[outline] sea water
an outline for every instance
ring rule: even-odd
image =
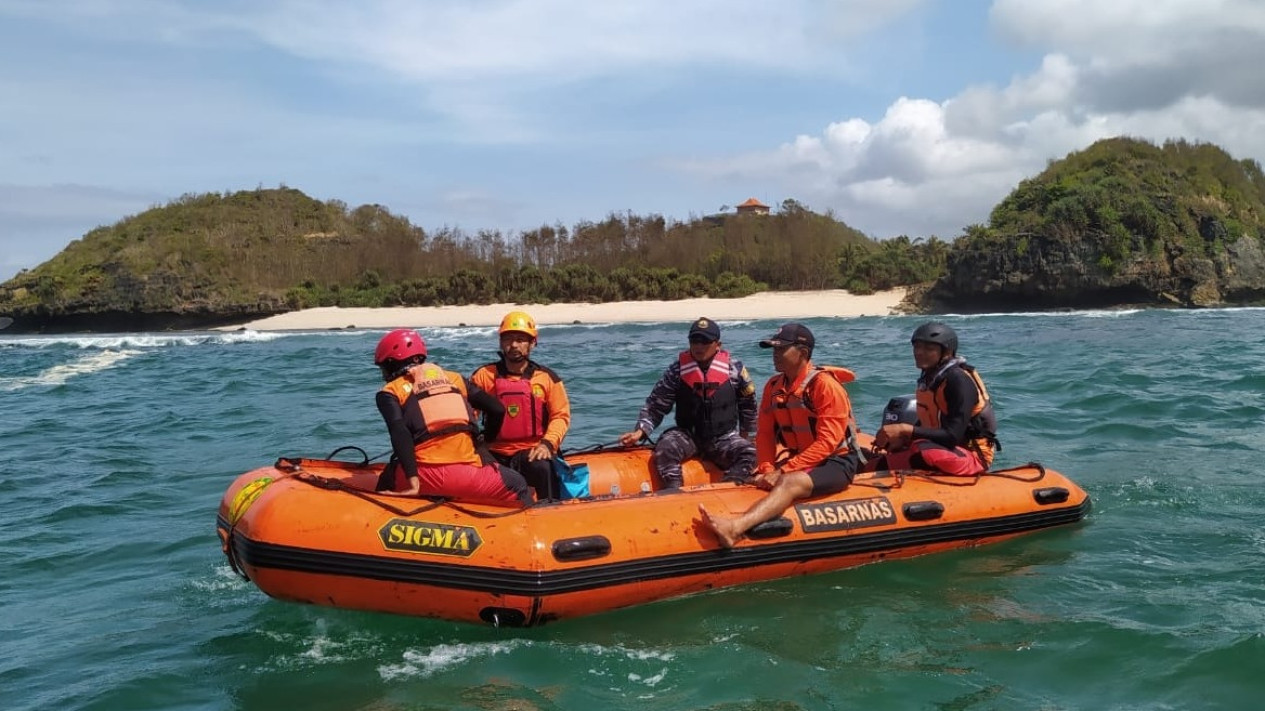
[[[502,629],[277,602],[233,574],[221,554],[213,523],[221,493],[238,474],[285,456],[321,456],[353,444],[376,456],[390,447],[372,399],[380,382],[370,357],[381,330],[0,337],[0,710],[258,709],[350,710],[443,709],[1251,709],[1265,695],[1265,367],[1265,310],[1124,311],[948,317],[995,398],[1003,444],[998,467],[1034,461],[1066,473],[1090,492],[1095,508],[1085,523],[995,545],[821,575],[742,586],[531,629]],[[586,324],[543,328],[535,357],[564,376],[575,410],[568,448],[611,442],[630,428],[655,379],[685,345],[691,313],[653,324]],[[872,432],[889,397],[912,392],[915,373],[908,340],[918,317],[808,319],[818,339],[815,361],[853,367],[859,378],[849,388],[863,428]],[[465,373],[496,356],[493,328],[420,328],[435,362]],[[756,345],[778,321],[722,322],[724,343],[761,383],[772,374],[770,354]]]

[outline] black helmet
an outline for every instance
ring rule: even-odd
[[[911,338],[911,343],[924,342],[936,344],[944,348],[948,355],[956,355],[958,347],[958,338],[956,333],[952,328],[941,322],[928,322],[918,327],[914,332]]]

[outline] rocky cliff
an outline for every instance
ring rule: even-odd
[[[1171,142],[1161,147],[1143,141],[1122,138],[1103,141],[1050,165],[1041,175],[1025,181],[994,209],[988,224],[970,227],[955,243],[947,258],[947,272],[921,297],[921,308],[931,311],[982,311],[1109,307],[1127,305],[1163,305],[1193,307],[1257,303],[1265,299],[1265,177],[1256,161],[1237,161],[1214,145]]]

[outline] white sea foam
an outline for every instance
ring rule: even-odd
[[[212,578],[193,579],[190,584],[195,589],[206,592],[218,592],[228,590],[247,590],[250,584],[242,578],[227,564],[222,563],[215,565]]]
[[[318,663],[342,662],[348,658],[342,653],[348,649],[348,644],[332,639],[323,632],[307,640],[308,648],[299,653],[299,658]]]
[[[418,326],[417,330],[422,333],[423,337],[440,341],[463,341],[467,339],[473,339],[492,338],[497,332],[497,327],[477,326],[464,326],[432,328]]]
[[[113,367],[126,360],[142,352],[137,350],[105,350],[100,352],[89,354],[67,363],[55,365],[34,376],[10,378],[0,378],[0,390],[12,391],[31,387],[63,385],[73,377],[97,373]]]
[[[951,313],[935,314],[927,317],[932,319],[945,321],[989,319],[1000,317],[1027,318],[1041,319],[1062,317],[1103,318],[1120,318],[1134,315],[1148,311],[1148,309],[1130,308],[1126,309],[1094,309],[1027,312],[996,312],[965,314]],[[891,318],[908,318],[903,316],[895,316]]]
[[[408,650],[403,653],[401,663],[380,665],[377,669],[380,676],[385,682],[403,678],[425,678],[473,659],[493,656],[508,653],[517,648],[532,644],[527,640],[512,640],[504,642],[457,644],[442,644],[423,650]]]
[[[261,634],[288,650],[275,657],[263,668],[293,670],[334,663],[338,663],[380,655],[381,641],[374,635],[358,631],[348,631],[338,628],[331,633],[331,625],[323,618],[317,618],[311,630],[300,633],[272,630],[260,630]]]
[[[668,671],[665,667],[656,674],[646,677],[631,672],[626,676],[630,682],[641,683],[651,687],[658,685],[667,675]]]
[[[666,662],[675,658],[674,652],[651,649],[632,649],[621,646],[610,647],[594,644],[585,644],[580,647],[587,655],[596,657],[612,655],[625,657],[630,660],[638,661],[651,660]]]
[[[189,332],[166,334],[151,333],[80,335],[71,334],[52,336],[19,336],[0,339],[0,348],[29,348],[40,349],[57,346],[74,346],[84,349],[120,349],[129,348],[150,349],[177,346],[217,345],[241,343],[266,342],[297,335],[291,332],[261,332],[247,330],[221,333],[209,332]]]

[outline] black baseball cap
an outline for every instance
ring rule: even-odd
[[[810,329],[800,323],[787,323],[782,326],[779,331],[768,338],[760,341],[759,345],[764,348],[777,347],[791,345],[803,346],[811,350],[815,345],[815,339]]]
[[[709,342],[714,342],[720,340],[720,330],[718,324],[711,320],[706,318],[701,317],[693,322],[689,330],[688,336],[691,340],[697,337],[704,339]]]

